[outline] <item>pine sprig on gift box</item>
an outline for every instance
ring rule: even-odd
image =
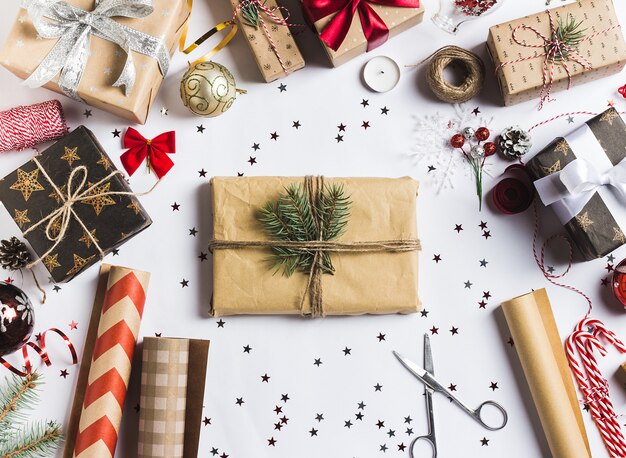
[[[241,8],[241,15],[244,23],[258,30],[260,23],[260,15],[258,6],[254,2],[248,1],[243,4]],[[265,1],[262,3],[265,4]]]
[[[296,241],[333,240],[339,238],[345,231],[349,219],[351,202],[345,194],[343,186],[335,184],[323,188],[319,202],[313,204],[308,194],[301,185],[292,184],[280,195],[276,201],[270,201],[261,209],[259,218],[271,239],[281,241]],[[288,277],[297,271],[309,273],[311,269],[315,255],[311,250],[280,247],[272,247],[273,254],[269,259],[276,271],[282,270],[283,274]],[[322,251],[320,266],[323,273],[334,274],[334,269],[329,253]],[[316,223],[318,219],[321,224],[318,230]]]
[[[559,19],[556,30],[556,39],[561,43],[565,45],[558,48],[558,50],[553,54],[552,59],[558,61],[569,60],[569,50],[573,50],[577,48],[580,43],[585,37],[585,33],[586,29],[581,29],[582,21],[576,21],[575,17],[569,14],[565,20]]]
[[[55,422],[40,422],[24,424],[27,417],[26,410],[31,410],[38,400],[38,389],[42,382],[41,376],[37,373],[32,373],[23,378],[15,376],[9,380],[6,386],[0,390],[0,456],[4,458],[31,458],[52,456],[62,440],[61,425]]]

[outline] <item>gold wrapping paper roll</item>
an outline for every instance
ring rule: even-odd
[[[413,313],[419,311],[418,286],[418,252],[391,253],[382,251],[369,253],[331,253],[335,274],[322,276],[324,310],[327,315],[340,315]],[[267,259],[271,254],[270,249],[248,248],[244,249],[216,249],[213,254],[213,288],[212,311],[214,316],[245,314],[296,314],[307,313],[311,310],[307,288],[308,275],[298,272],[289,277],[276,273]],[[351,200],[350,217],[345,233],[338,240],[342,242],[374,241],[417,238],[416,210],[417,182],[409,177],[399,178],[325,178],[325,184],[341,183]],[[212,179],[213,217],[213,237],[218,240],[237,241],[269,240],[262,225],[258,220],[259,210],[266,202],[275,200],[285,187],[293,183],[303,183],[303,177],[216,177]],[[300,305],[304,295],[305,299],[302,311]]]
[[[563,347],[545,289],[541,289],[512,299],[501,304],[528,384],[550,449],[554,458],[590,458],[591,454],[576,392]]]
[[[66,436],[64,458],[114,458],[133,357],[144,307],[150,273],[117,266],[111,266],[104,264],[101,269],[101,273],[83,354],[77,387]]]

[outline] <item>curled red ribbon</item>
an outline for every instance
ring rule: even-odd
[[[124,147],[128,149],[120,158],[123,165],[128,174],[132,175],[146,158],[149,166],[154,171],[158,178],[162,178],[175,165],[168,155],[176,153],[175,140],[175,132],[171,131],[163,133],[152,139],[147,139],[140,134],[136,129],[129,127],[124,136]]]
[[[370,5],[375,4],[387,6],[411,8],[420,8],[420,0],[303,0],[304,9],[311,22],[315,22],[332,14],[336,13],[320,34],[322,41],[336,52],[343,42],[351,26],[354,15],[358,12],[363,31],[368,43],[367,52],[373,50],[387,41],[389,34],[389,30],[385,23]]]
[[[509,177],[505,178],[496,184],[492,191],[492,196],[494,204],[499,211],[505,214],[515,214],[520,213],[528,209],[533,200],[535,191],[527,171],[522,164],[513,164],[505,169],[504,173],[510,173],[514,171],[519,171],[521,176],[525,177],[525,182],[517,178]]]
[[[24,361],[24,370],[17,369],[17,368],[0,356],[0,363],[5,367],[18,376],[23,377],[33,372],[32,366],[28,352],[29,347],[34,349],[40,357],[45,365],[49,367],[52,363],[47,352],[45,342],[45,337],[48,332],[53,332],[58,334],[64,341],[68,347],[72,357],[72,364],[78,364],[78,357],[74,346],[68,336],[60,330],[56,328],[50,328],[39,335],[40,346],[39,346],[33,342],[28,342],[21,348]]]

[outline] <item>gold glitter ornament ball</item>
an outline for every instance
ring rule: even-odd
[[[237,92],[235,80],[230,71],[222,65],[211,61],[206,62],[201,62],[189,68],[183,76],[181,83],[180,92],[184,105],[188,107],[194,114],[206,117],[215,117],[220,115],[227,111],[232,105],[236,98]]]

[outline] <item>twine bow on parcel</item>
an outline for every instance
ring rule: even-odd
[[[45,223],[45,233],[48,240],[54,244],[42,255],[26,266],[29,270],[50,255],[64,238],[72,218],[76,220],[98,251],[102,259],[105,254],[94,235],[89,231],[79,216],[75,212],[73,207],[76,203],[88,201],[100,197],[116,195],[129,196],[141,196],[146,195],[153,191],[160,181],[156,182],[148,191],[141,193],[122,191],[93,192],[98,187],[117,175],[124,175],[117,169],[97,182],[86,187],[88,175],[87,166],[79,166],[72,170],[65,185],[59,188],[36,157],[33,161],[59,197],[63,204],[38,221],[23,232],[24,236]],[[65,188],[65,193],[61,190]]]
[[[304,304],[307,292],[310,300],[310,317],[321,317],[325,316],[323,297],[322,277],[323,273],[322,258],[324,253],[364,253],[381,252],[398,253],[416,251],[422,249],[419,239],[399,239],[372,241],[343,242],[332,240],[324,240],[321,228],[322,224],[322,216],[315,211],[313,220],[318,238],[314,240],[302,241],[289,241],[269,240],[261,241],[211,240],[208,247],[212,251],[219,249],[276,248],[287,248],[315,254],[308,277],[308,281],[300,303],[300,311],[304,316]],[[319,176],[315,177],[308,176],[303,180],[306,194],[312,209],[319,208],[319,204],[322,198],[324,183],[323,177]]]

